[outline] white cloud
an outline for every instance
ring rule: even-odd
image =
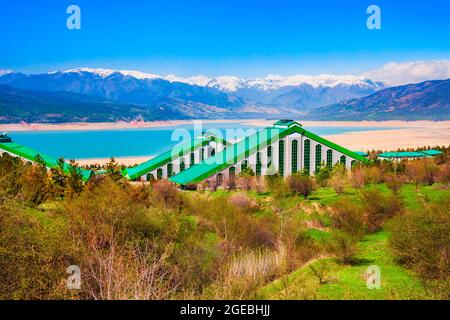
[[[0,76],[6,74],[13,72],[11,71],[13,70],[4,70],[0,69]]]
[[[422,82],[428,80],[441,80],[450,78],[450,60],[441,60],[439,61],[417,61],[401,63],[394,63],[396,62],[389,63],[377,69],[371,70],[362,74],[363,76],[375,81],[382,81],[391,85],[399,85]]]

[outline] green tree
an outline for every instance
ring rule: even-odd
[[[106,170],[107,174],[112,180],[116,182],[123,178],[122,177],[122,176],[120,168],[114,157],[111,157],[110,160],[106,166]]]
[[[81,193],[83,189],[83,181],[82,170],[77,164],[74,160],[70,160],[70,164],[68,169],[67,184],[66,193],[69,198],[73,198],[74,196],[75,195]]]
[[[63,157],[62,157],[58,159],[57,164],[57,168],[52,168],[51,170],[52,190],[56,198],[63,198],[64,196],[65,190],[67,186],[67,177],[64,170],[65,170],[65,161]]]
[[[49,188],[50,184],[45,163],[43,159],[39,154],[35,158],[34,164],[28,166],[24,171],[22,177],[22,185],[21,196],[26,203],[30,206],[34,207],[39,205],[45,201],[48,197],[49,193]]]

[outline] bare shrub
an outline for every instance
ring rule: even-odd
[[[345,170],[345,167],[337,165],[333,169],[332,174],[329,180],[329,184],[335,191],[338,195],[343,194],[347,185],[348,185],[348,178],[347,174]]]
[[[352,186],[356,189],[360,189],[364,187],[366,184],[366,175],[364,174],[364,170],[362,166],[358,166],[352,170],[351,175],[350,181]]]
[[[216,192],[220,185],[219,182],[215,176],[213,176],[213,177],[207,180],[207,184],[211,192]]]
[[[395,217],[387,226],[390,232],[389,245],[399,262],[416,271],[420,278],[427,280],[431,290],[440,298],[449,299],[450,285],[448,281],[449,275],[449,260],[450,252],[449,248],[450,238],[450,217],[448,213],[450,212],[450,202],[448,198],[437,203],[427,204],[421,207],[417,211],[409,212],[404,215]]]
[[[423,174],[424,172],[423,179],[422,183],[429,185],[433,185],[436,181],[436,180],[439,170],[438,166],[436,164],[433,159],[426,159],[422,161],[423,169]]]
[[[450,183],[450,164],[441,164],[443,165],[439,166],[439,171],[437,175],[437,182],[439,182],[443,184],[448,187],[448,186]]]
[[[232,257],[228,264],[226,264],[218,281],[206,291],[207,298],[220,299],[255,299],[256,295],[257,289],[273,280],[276,277],[284,273],[287,257],[285,249],[281,246],[274,251],[264,250],[254,250],[243,252]]]
[[[254,188],[257,193],[261,194],[266,192],[267,190],[266,182],[265,181],[264,177],[256,177],[255,180]]]
[[[236,207],[246,212],[250,212],[253,211],[258,208],[258,206],[255,200],[250,198],[246,193],[240,192],[239,193],[235,193],[231,195],[228,199],[229,203],[230,203]]]
[[[439,168],[432,159],[423,159],[421,160],[416,160],[406,163],[406,174],[410,182],[415,184],[417,191],[419,184],[424,184],[431,185],[435,183],[439,172]]]
[[[246,191],[248,191],[252,189],[254,187],[255,183],[255,179],[253,176],[249,175],[241,175],[237,177],[237,183],[238,187]]]
[[[309,268],[313,276],[314,276],[318,279],[320,284],[323,285],[329,283],[331,279],[330,274],[332,270],[332,268],[330,260],[326,259],[321,259],[311,264],[310,263]]]
[[[346,232],[355,237],[360,238],[364,235],[365,231],[365,218],[361,208],[352,203],[351,200],[343,199],[338,201],[331,206],[333,211],[332,218],[333,227],[340,229]]]
[[[165,208],[174,208],[178,206],[180,200],[179,191],[176,186],[176,185],[167,180],[159,180],[152,185],[152,190],[151,197],[154,203],[158,204]]]
[[[363,201],[363,207],[366,214],[367,224],[369,232],[374,232],[380,229],[383,225],[386,220],[394,216],[403,212],[404,208],[402,201],[398,197],[392,196],[385,196],[379,191],[375,189],[368,190],[361,191],[361,197]]]
[[[386,175],[385,180],[387,187],[392,191],[394,195],[397,195],[399,190],[401,189],[403,182],[403,181],[402,177],[398,176],[397,174],[391,173]]]
[[[358,239],[353,236],[341,231],[335,231],[332,235],[331,241],[329,245],[329,249],[332,254],[336,256],[340,263],[344,264],[348,264],[352,262],[352,257],[357,253],[358,249],[357,245]]]
[[[314,181],[310,176],[298,174],[295,174],[288,177],[287,183],[291,192],[302,195],[304,197],[305,201],[311,193],[315,190],[315,185]]]
[[[237,185],[236,182],[236,177],[234,176],[230,176],[224,179],[224,184],[225,188],[229,191],[235,190]]]

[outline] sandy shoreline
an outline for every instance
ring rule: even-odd
[[[325,126],[340,127],[350,126],[355,127],[374,127],[393,128],[374,131],[364,131],[330,135],[324,135],[324,137],[351,150],[359,151],[378,150],[390,150],[401,148],[446,145],[450,145],[450,121],[435,122],[431,121],[377,121],[301,121],[305,127]],[[187,121],[180,120],[176,121],[140,122],[129,123],[125,122],[111,123],[86,123],[50,124],[16,124],[0,125],[0,130],[4,131],[65,130],[107,130],[137,128],[158,128],[194,124],[193,120]],[[273,125],[274,120],[204,120],[203,127],[207,130],[207,123],[238,123],[251,126],[264,127]],[[152,155],[146,156],[115,157],[118,163],[128,166],[141,163],[152,158]],[[77,162],[81,165],[106,164],[110,158],[100,159],[78,159]]]
[[[0,131],[71,131],[94,130],[105,130],[143,128],[155,128],[168,127],[180,125],[189,125],[195,122],[202,122],[203,124],[214,123],[238,123],[251,126],[265,127],[270,126],[276,121],[274,120],[241,119],[239,120],[184,120],[162,121],[146,122],[140,121],[105,123],[86,123],[82,122],[58,124],[27,123],[9,124],[0,124]],[[450,121],[430,121],[426,120],[418,121],[405,121],[393,120],[391,121],[299,121],[304,125],[308,127],[321,126],[338,126],[342,127],[346,126],[361,127],[365,127],[369,126],[374,127],[433,127],[450,128]]]

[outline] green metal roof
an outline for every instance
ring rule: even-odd
[[[378,157],[383,158],[419,158],[428,157],[430,156],[426,154],[421,152],[387,152],[385,153],[379,154]]]
[[[278,121],[274,124],[274,126],[285,127],[290,127],[294,125],[301,126],[301,124],[293,120],[287,119],[283,119]]]
[[[361,151],[353,151],[354,153],[363,157],[368,157],[368,153]]]
[[[30,161],[34,161],[38,155],[42,158],[46,166],[54,169],[58,168],[58,164],[56,159],[52,157],[41,153],[35,150],[28,147],[23,146],[14,142],[4,142],[0,144],[0,148],[20,157],[24,158]],[[93,172],[92,170],[81,169],[83,181],[88,181],[91,176]],[[72,165],[65,163],[63,170],[67,173],[70,169]]]
[[[442,154],[444,152],[442,152],[438,150],[424,150],[422,151],[402,152],[389,152],[383,153],[378,155],[378,157],[383,158],[423,158],[430,157]]]
[[[130,180],[133,180],[169,163],[183,155],[185,155],[195,150],[207,145],[210,141],[214,141],[218,143],[221,143],[226,146],[230,144],[226,140],[219,138],[213,135],[208,135],[210,136],[196,138],[188,142],[174,147],[158,156],[147,161],[141,164],[134,167],[124,169],[122,173],[124,177]]]
[[[443,154],[443,152],[438,150],[425,150],[421,151],[418,152],[420,152],[430,156],[434,156]]]
[[[260,130],[255,135],[248,137],[233,145],[223,151],[184,171],[170,178],[170,181],[183,185],[199,182],[229,167],[246,158],[250,155],[267,146],[293,133],[299,133],[310,139],[314,140],[361,162],[366,163],[368,160],[356,154],[349,150],[335,144],[304,129],[298,124],[288,127],[271,127]]]

